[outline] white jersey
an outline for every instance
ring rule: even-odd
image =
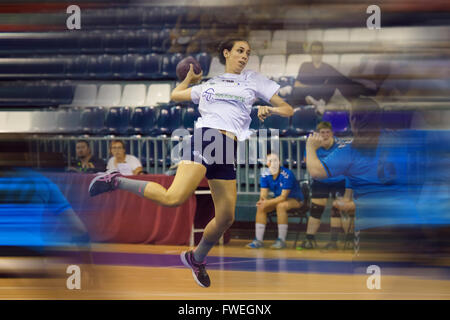
[[[107,165],[107,170],[113,169],[117,169],[123,175],[133,175],[133,171],[137,168],[142,166],[141,161],[140,163],[139,159],[132,155],[127,154],[125,157],[125,162],[123,163],[115,164],[115,157],[111,157],[108,162]]]
[[[206,127],[224,130],[234,133],[239,141],[247,139],[251,134],[249,128],[251,121],[250,113],[253,104],[259,97],[268,103],[273,95],[279,90],[280,86],[275,82],[258,73],[247,69],[240,74],[233,74],[227,73],[215,77],[204,83],[192,87],[191,98],[194,103],[199,104],[199,111],[202,116],[197,119],[196,128]]]

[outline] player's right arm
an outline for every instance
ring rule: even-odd
[[[258,200],[266,200],[268,198],[269,190],[268,188],[261,188],[260,193],[260,199]]]
[[[195,74],[193,70],[193,66],[194,65],[190,64],[190,69],[186,77],[171,93],[171,100],[178,102],[189,101],[191,101],[191,94],[192,88],[188,88],[190,84],[198,83],[201,80],[203,73],[202,71],[200,74]]]

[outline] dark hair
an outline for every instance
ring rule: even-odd
[[[321,48],[322,53],[324,51],[324,47],[322,43],[323,42],[317,41],[315,41],[311,43],[310,48],[310,52],[313,46],[320,46]]]
[[[317,125],[316,130],[319,131],[322,129],[328,129],[332,130],[332,126],[330,122],[326,121],[322,121]]]
[[[76,144],[81,143],[85,143],[89,149],[90,147],[89,142],[86,140],[78,140],[76,143]]]
[[[226,49],[230,51],[231,51],[235,43],[241,41],[249,43],[247,39],[237,38],[229,38],[231,39],[226,39],[219,44],[218,49],[219,59],[220,63],[224,65],[226,64],[226,60],[224,54],[223,56],[223,51]]]

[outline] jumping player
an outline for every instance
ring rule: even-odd
[[[89,188],[91,196],[117,189],[127,190],[165,206],[178,206],[184,202],[192,195],[203,178],[207,177],[215,208],[215,216],[206,227],[199,245],[194,250],[181,253],[182,263],[191,269],[195,281],[202,287],[210,287],[210,279],[206,271],[206,255],[234,221],[237,194],[235,165],[237,141],[246,140],[250,135],[249,127],[251,122],[250,114],[253,103],[259,98],[271,103],[272,106],[260,106],[257,115],[262,121],[273,113],[285,117],[293,116],[293,108],[277,95],[280,85],[256,72],[244,69],[250,56],[250,47],[248,41],[241,39],[229,39],[219,45],[219,56],[221,63],[225,65],[225,73],[215,77],[204,83],[189,88],[189,85],[200,81],[202,73],[195,75],[192,64],[186,78],[171,92],[171,100],[176,101],[192,101],[199,105],[200,114],[191,141],[191,150],[180,162],[172,185],[167,189],[156,183],[123,178],[118,171],[107,172],[94,178]],[[209,143],[208,137],[223,150],[215,150],[215,154],[207,155]]]

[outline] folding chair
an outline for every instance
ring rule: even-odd
[[[310,188],[308,182],[304,182],[300,184],[301,188],[304,198],[303,205],[299,208],[292,209],[288,210],[288,217],[293,217],[300,218],[299,222],[297,227],[296,236],[293,247],[296,248],[296,244],[300,233],[301,226],[303,223],[306,227],[308,221],[308,217],[306,213],[310,210]],[[267,215],[270,222],[273,223],[273,218],[276,217],[276,211],[272,211]]]

